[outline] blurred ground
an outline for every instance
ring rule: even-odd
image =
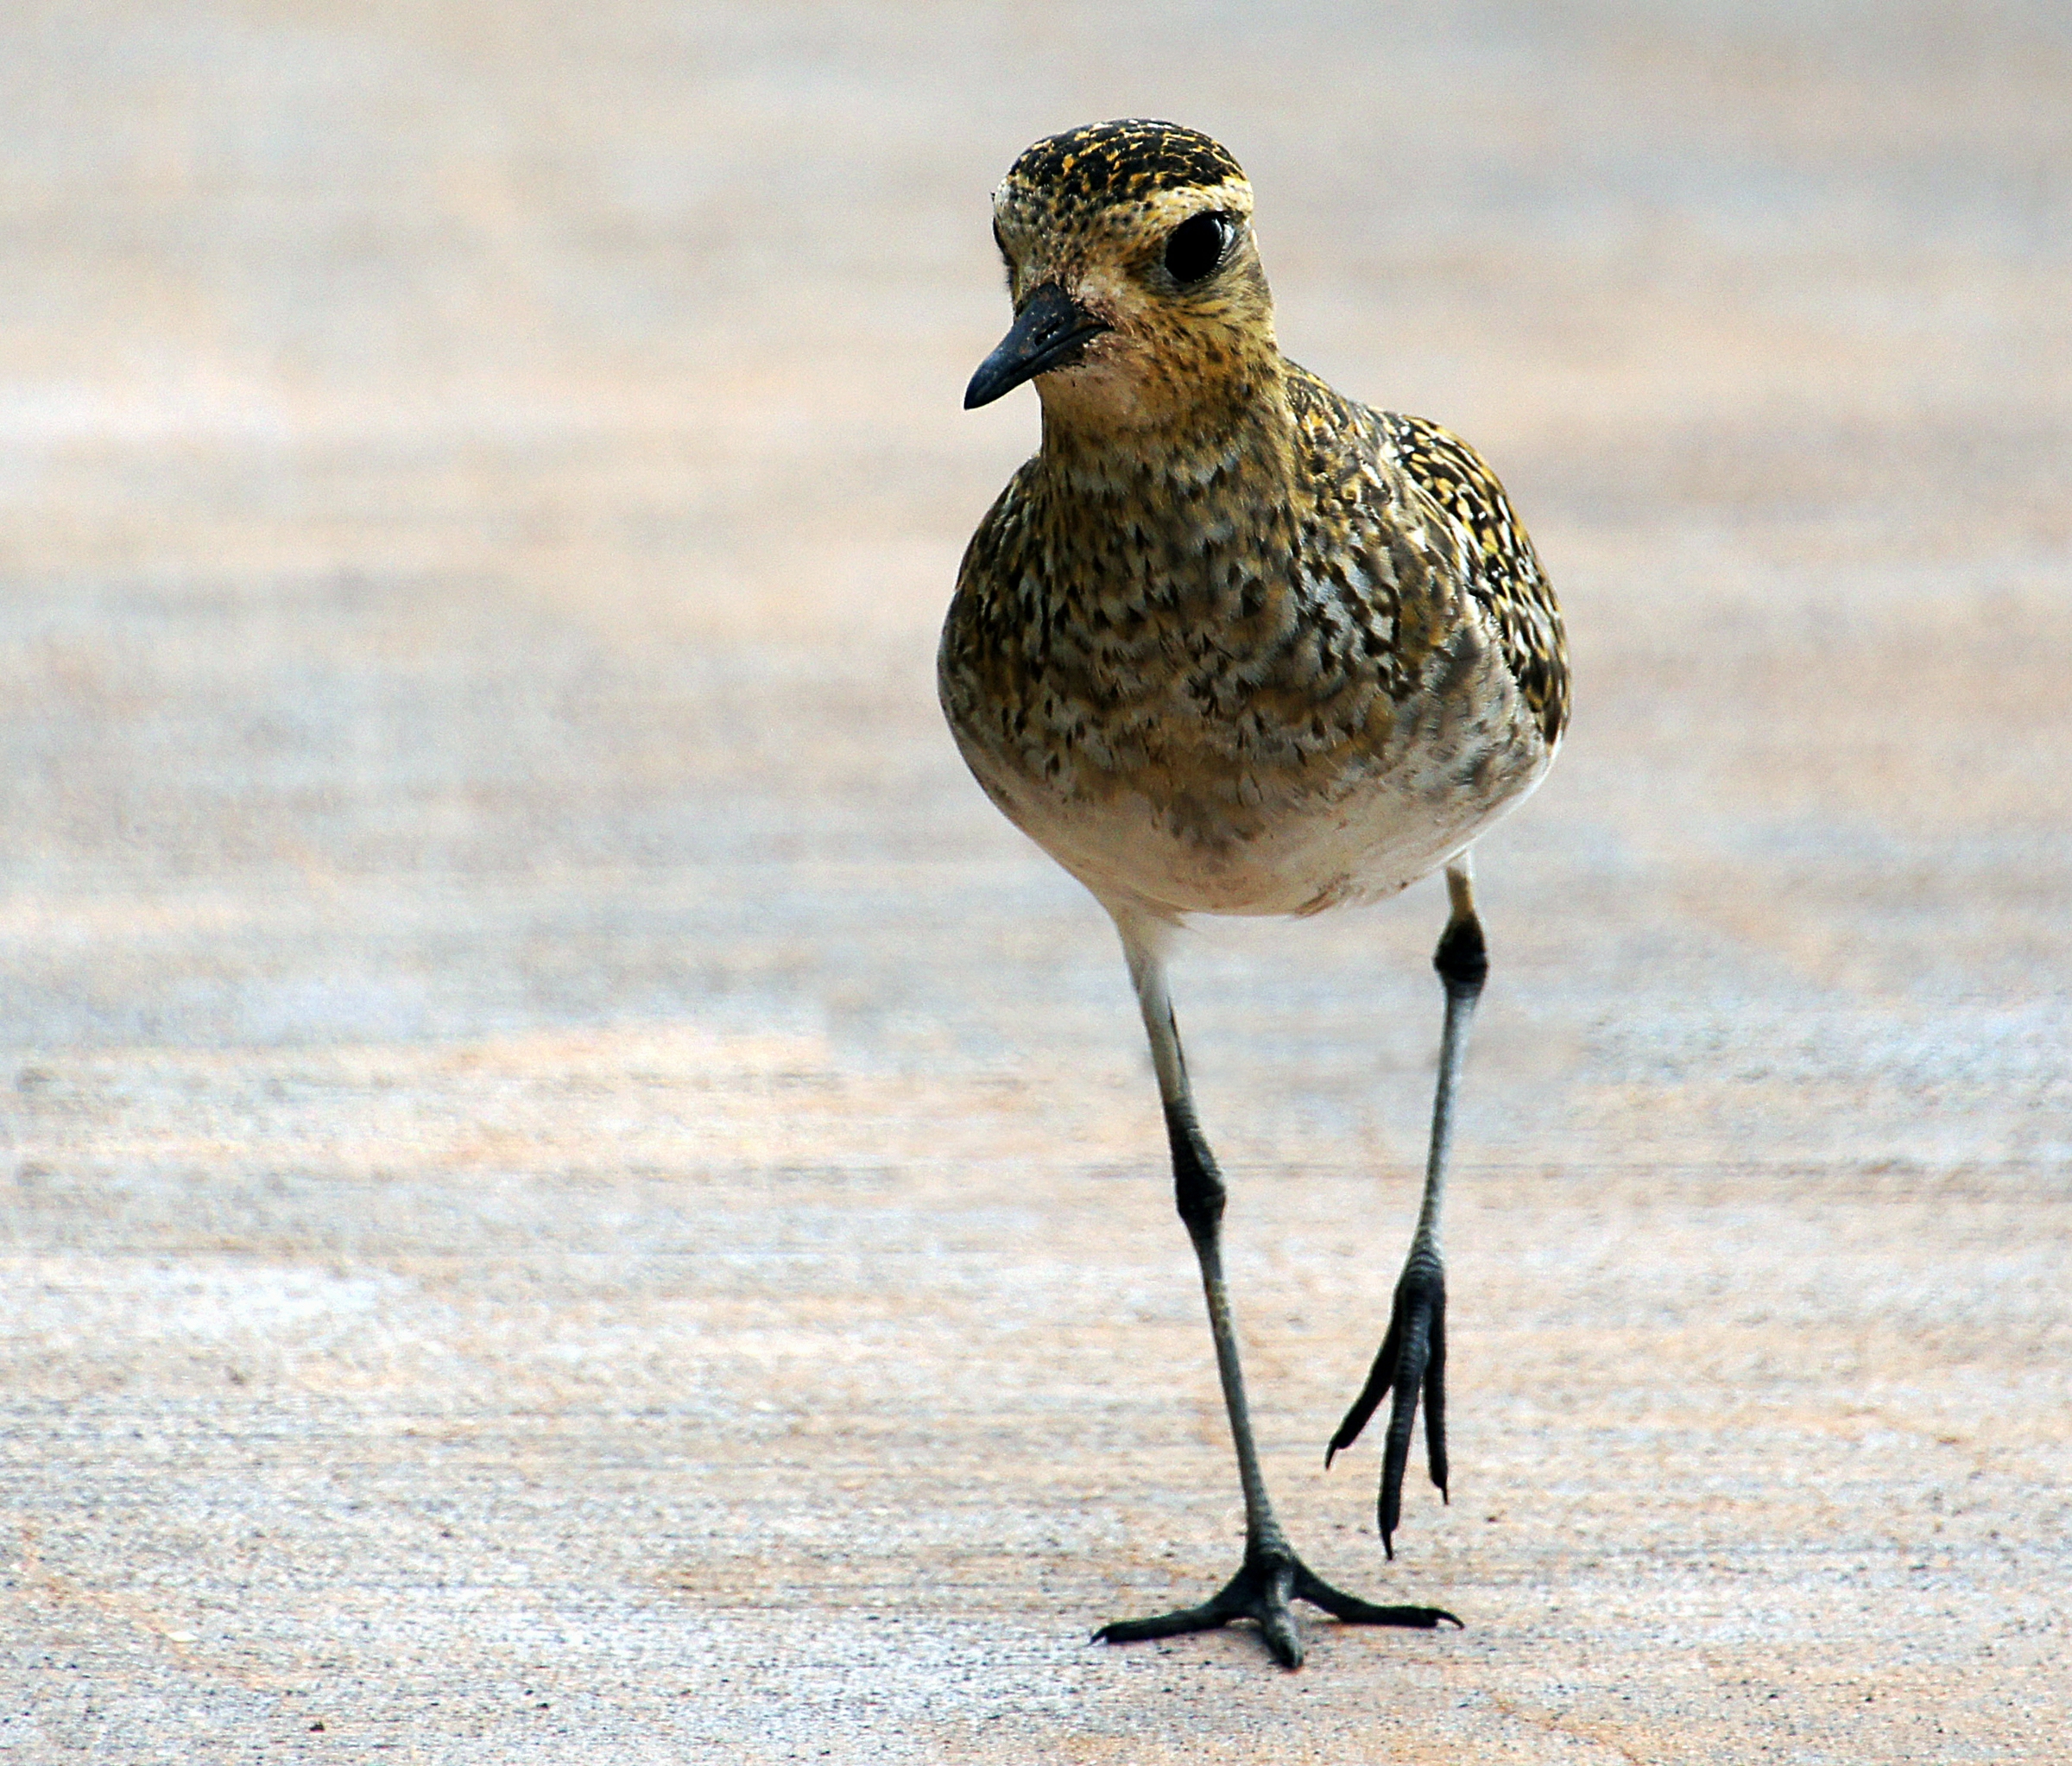
[[[0,1089],[1,1750],[9,1760],[1790,1762],[2062,1761],[2072,1498],[2072,28],[2050,4],[1101,7],[29,3],[0,22]],[[1469,1629],[1431,1636],[1313,1630],[1310,1667],[1286,1676],[1241,1632],[1123,1650],[1087,1646],[1094,1624],[1203,1594],[1233,1563],[1239,1512],[1190,1256],[1170,1206],[1148,1067],[1106,925],[964,778],[932,707],[932,644],[963,538],[1035,432],[1033,395],[966,415],[963,381],[1005,325],[984,198],[1027,139],[1133,111],[1207,127],[1248,164],[1289,351],[1354,392],[1459,427],[1503,471],[1570,608],[1581,711],[1551,784],[1480,852],[1495,975],[1478,1029],[1453,1216],[1455,1503],[1415,1487],[1393,1567],[1373,1535],[1371,1447],[1324,1477],[1320,1447],[1372,1354],[1410,1224],[1438,1013],[1431,888],[1376,913],[1205,936],[1176,980],[1207,1119],[1233,1174],[1233,1276],[1283,1512],[1319,1569],[1368,1593],[1450,1605]]]

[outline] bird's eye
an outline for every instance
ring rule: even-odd
[[[1184,287],[1201,282],[1218,268],[1230,244],[1234,231],[1228,217],[1219,212],[1205,212],[1193,217],[1176,227],[1167,239],[1163,264],[1174,281]]]

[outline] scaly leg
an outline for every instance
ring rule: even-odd
[[[1257,1622],[1271,1654],[1286,1668],[1299,1667],[1304,1649],[1290,1607],[1292,1598],[1304,1598],[1347,1623],[1429,1629],[1454,1617],[1436,1608],[1375,1605],[1342,1592],[1314,1576],[1292,1552],[1272,1510],[1260,1465],[1220,1255],[1220,1225],[1225,1201],[1225,1186],[1197,1122],[1166,978],[1163,925],[1111,908],[1121,934],[1157,1069],[1173,1162],[1177,1207],[1197,1254],[1246,1507],[1247,1535],[1243,1560],[1235,1576],[1207,1604],[1152,1617],[1110,1624],[1095,1633],[1096,1641],[1123,1643],[1213,1629],[1245,1617]]]
[[[1439,1224],[1452,1131],[1456,1084],[1470,1023],[1488,969],[1484,940],[1473,901],[1471,865],[1465,853],[1446,868],[1451,912],[1433,960],[1445,991],[1445,1014],[1424,1197],[1415,1233],[1394,1296],[1390,1326],[1362,1389],[1330,1440],[1325,1463],[1355,1440],[1383,1397],[1394,1391],[1376,1514],[1385,1550],[1393,1559],[1393,1535],[1400,1519],[1402,1487],[1418,1399],[1423,1395],[1430,1475],[1445,1499],[1449,1480],[1444,1429],[1444,1275],[1439,1244]]]

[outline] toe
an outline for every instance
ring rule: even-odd
[[[1349,1409],[1329,1443],[1326,1459],[1327,1471],[1336,1453],[1351,1446],[1358,1438],[1393,1382],[1401,1335],[1400,1310],[1393,1316],[1389,1330],[1373,1363],[1362,1390]]]
[[[1445,1364],[1444,1298],[1443,1288],[1434,1302],[1429,1343],[1429,1358],[1423,1380],[1424,1423],[1430,1476],[1444,1497],[1448,1497],[1449,1470],[1445,1435],[1444,1368]]]

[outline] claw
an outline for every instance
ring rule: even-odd
[[[1386,1554],[1393,1559],[1393,1535],[1400,1521],[1402,1487],[1419,1397],[1424,1400],[1428,1465],[1432,1481],[1448,1500],[1448,1467],[1444,1436],[1444,1283],[1443,1266],[1433,1257],[1414,1256],[1396,1288],[1389,1329],[1361,1392],[1330,1440],[1326,1464],[1358,1438],[1383,1398],[1393,1392],[1393,1401],[1384,1446],[1382,1476],[1377,1504],[1377,1520]]]

